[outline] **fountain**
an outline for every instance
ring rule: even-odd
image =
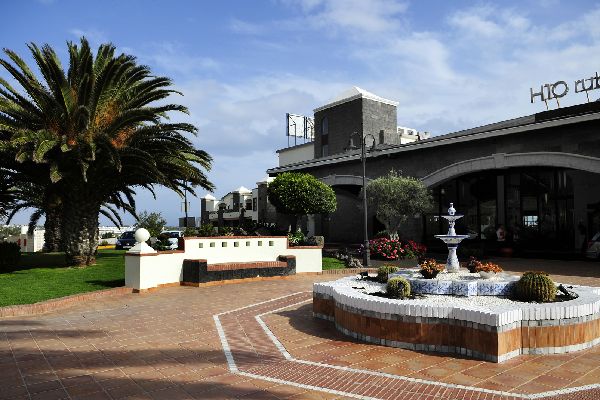
[[[600,288],[580,286],[576,287],[579,297],[564,301],[544,303],[529,303],[511,299],[510,295],[519,277],[502,273],[492,279],[483,279],[479,273],[460,272],[456,251],[459,244],[468,235],[457,235],[454,228],[456,220],[461,219],[451,203],[447,215],[442,215],[449,223],[448,235],[434,235],[447,244],[449,253],[446,266],[447,272],[432,279],[425,279],[416,268],[399,270],[388,277],[403,277],[410,285],[410,291],[419,296],[401,299],[387,298],[373,295],[385,291],[387,284],[365,280],[360,276],[351,276],[328,282],[318,282],[313,285],[313,316],[335,322],[336,329],[349,336],[371,343],[414,350],[457,354],[494,362],[501,362],[522,354],[558,354],[582,350],[600,344]]]
[[[461,214],[456,214],[456,211],[453,206],[451,202],[448,211],[448,215],[440,216],[448,220],[449,228],[447,235],[435,235],[435,237],[443,241],[448,246],[448,254],[446,266],[446,271],[452,273],[459,272],[459,262],[457,256],[457,248],[461,241],[468,237],[468,235],[457,235],[454,227],[457,220],[464,216]]]

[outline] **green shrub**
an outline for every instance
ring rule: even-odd
[[[186,237],[194,237],[198,236],[198,232],[197,228],[193,227],[186,227],[184,230],[183,236]]]
[[[207,223],[209,224],[202,224],[197,230],[197,235],[200,237],[208,237],[215,236],[214,229],[214,227],[212,223]]]
[[[411,292],[410,284],[405,278],[399,277],[393,277],[388,280],[386,290],[387,293],[390,298],[398,298],[402,299],[410,296],[410,290]]]
[[[550,302],[555,300],[557,289],[555,284],[548,275],[548,274],[542,271],[529,271],[524,273],[517,283],[516,283],[514,295],[518,300],[530,302]]]
[[[102,246],[108,246],[109,244],[109,242],[105,240],[101,240],[103,241],[100,241],[99,245]]]
[[[379,267],[377,273],[377,280],[381,283],[386,283],[388,280],[388,275],[391,273],[397,272],[398,271],[398,267],[393,266],[389,265],[386,265]]]
[[[101,239],[115,238],[116,236],[114,232],[106,232],[102,234]]]
[[[17,267],[21,257],[20,246],[16,243],[0,242],[0,272],[8,271],[13,269]]]
[[[303,232],[301,231],[297,231],[292,233],[290,232],[288,235],[288,242],[293,246],[298,246],[304,244],[305,240],[305,236]]]

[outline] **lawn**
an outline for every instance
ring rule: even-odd
[[[335,258],[329,257],[323,257],[322,260],[322,270],[342,269],[346,268],[346,266],[344,262]]]
[[[39,253],[28,253],[21,255],[21,270],[7,273],[0,273],[0,306],[20,304],[29,304],[49,299],[114,287],[124,286],[124,251],[110,250],[98,250],[97,264],[83,268],[73,268],[65,267],[64,254],[60,253],[43,254]]]

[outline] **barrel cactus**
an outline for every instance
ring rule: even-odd
[[[518,300],[530,302],[550,302],[555,300],[557,289],[555,284],[546,272],[539,271],[529,271],[524,273],[515,286],[515,295]]]
[[[386,283],[388,280],[388,275],[391,273],[397,272],[398,268],[394,266],[389,265],[385,265],[378,268],[377,280],[382,283]]]
[[[393,277],[388,280],[386,290],[388,297],[393,298],[405,298],[410,296],[410,283],[405,278],[399,277]]]

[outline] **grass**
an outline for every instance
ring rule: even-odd
[[[344,262],[332,257],[323,257],[322,260],[322,270],[342,269],[346,268],[346,266]]]
[[[0,273],[0,306],[23,304],[29,304],[50,299],[115,287],[124,286],[124,251],[110,250],[98,250],[97,264],[83,268],[74,268],[66,267],[64,253],[24,253],[21,258],[21,269],[13,272]]]
[[[124,250],[98,249],[97,264],[83,268],[75,268],[67,267],[64,253],[22,253],[19,270],[11,272],[0,273],[0,306],[28,304],[75,294],[88,292],[115,287],[124,286]],[[338,269],[346,268],[344,262],[332,257],[323,257],[323,270]]]

